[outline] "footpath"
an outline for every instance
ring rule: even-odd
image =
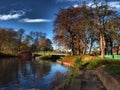
[[[95,71],[93,70],[86,70],[84,71],[80,71],[79,74],[80,75],[78,79],[77,77],[76,79],[73,83],[73,88],[72,86],[71,90],[108,90],[106,89],[105,89],[104,85],[102,83],[99,79]]]

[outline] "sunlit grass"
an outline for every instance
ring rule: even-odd
[[[72,66],[69,76],[65,79],[63,81],[60,85],[60,87],[55,89],[56,90],[67,90],[68,88],[67,89],[65,88],[66,86],[70,87],[79,74],[77,73],[81,70],[94,69],[96,69],[103,65],[108,65],[106,66],[111,65],[119,65],[116,67],[111,66],[107,67],[107,70],[109,70],[113,72],[114,73],[116,73],[120,75],[120,65],[119,67],[120,63],[120,60],[116,59],[118,60],[114,59],[110,59],[104,58],[106,59],[101,59],[100,57],[94,56],[84,55],[86,56],[67,56],[61,59],[60,60],[60,61],[69,63],[73,64],[73,68]],[[60,88],[62,87],[63,89]]]
[[[103,65],[114,64],[120,65],[120,60],[118,59],[108,59],[110,58],[101,59],[100,57],[94,56],[85,55],[83,56],[67,56],[61,59],[62,63],[63,62],[69,63],[74,65],[74,67],[78,67],[80,69],[94,69],[99,67]]]

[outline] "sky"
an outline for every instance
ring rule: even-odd
[[[29,33],[31,31],[43,32],[47,34],[47,38],[50,38],[52,41],[53,33],[53,22],[55,19],[57,13],[59,12],[60,8],[65,8],[71,6],[77,6],[77,4],[81,4],[84,0],[0,0],[0,28],[12,28],[16,30],[23,29],[24,29],[26,33]],[[117,6],[115,7],[120,8],[120,1],[118,0],[107,0],[110,1],[110,6]],[[93,0],[85,0],[90,2]]]

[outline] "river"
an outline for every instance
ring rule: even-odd
[[[50,89],[51,87],[51,83],[57,72],[61,73],[63,74],[68,72],[69,70],[68,68],[54,62],[40,60],[38,61],[23,61],[19,59],[15,58],[2,58],[4,59],[0,59],[0,90],[52,90]]]

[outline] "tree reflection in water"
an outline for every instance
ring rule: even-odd
[[[0,60],[0,84],[9,84],[7,83],[12,82],[19,83],[19,75],[18,77],[19,73],[24,77],[24,78],[32,74],[35,75],[39,76],[37,77],[42,77],[42,76],[50,71],[51,64],[48,62],[41,62],[37,63],[29,61],[22,61],[11,58],[9,59],[5,58],[7,59],[3,58],[5,59]]]
[[[18,62],[14,59],[10,58],[12,59],[4,59],[6,58],[0,60],[0,84],[7,84],[12,81],[16,82],[16,84],[19,80],[18,79]]]
[[[41,77],[49,72],[50,72],[50,68],[51,66],[50,62],[40,62],[40,65],[37,65],[36,71],[37,75]]]
[[[31,75],[32,74],[36,76],[37,75],[39,77],[41,77],[45,74],[49,72],[50,72],[51,65],[50,62],[44,61],[39,61],[39,63],[35,61],[31,62],[33,61],[26,61],[28,62],[24,61],[20,61],[19,65],[19,69],[24,77],[27,77],[27,75]]]
[[[17,58],[4,58],[0,60],[0,90],[2,89],[5,90],[17,90],[22,89],[20,90],[29,89],[33,89],[31,88],[46,90],[50,90],[50,83],[51,83],[53,78],[56,71],[58,71],[63,72],[61,73],[67,72],[68,68],[66,68],[58,64],[47,61],[44,61],[40,60],[39,62],[34,60],[35,61],[29,61],[21,60]]]

